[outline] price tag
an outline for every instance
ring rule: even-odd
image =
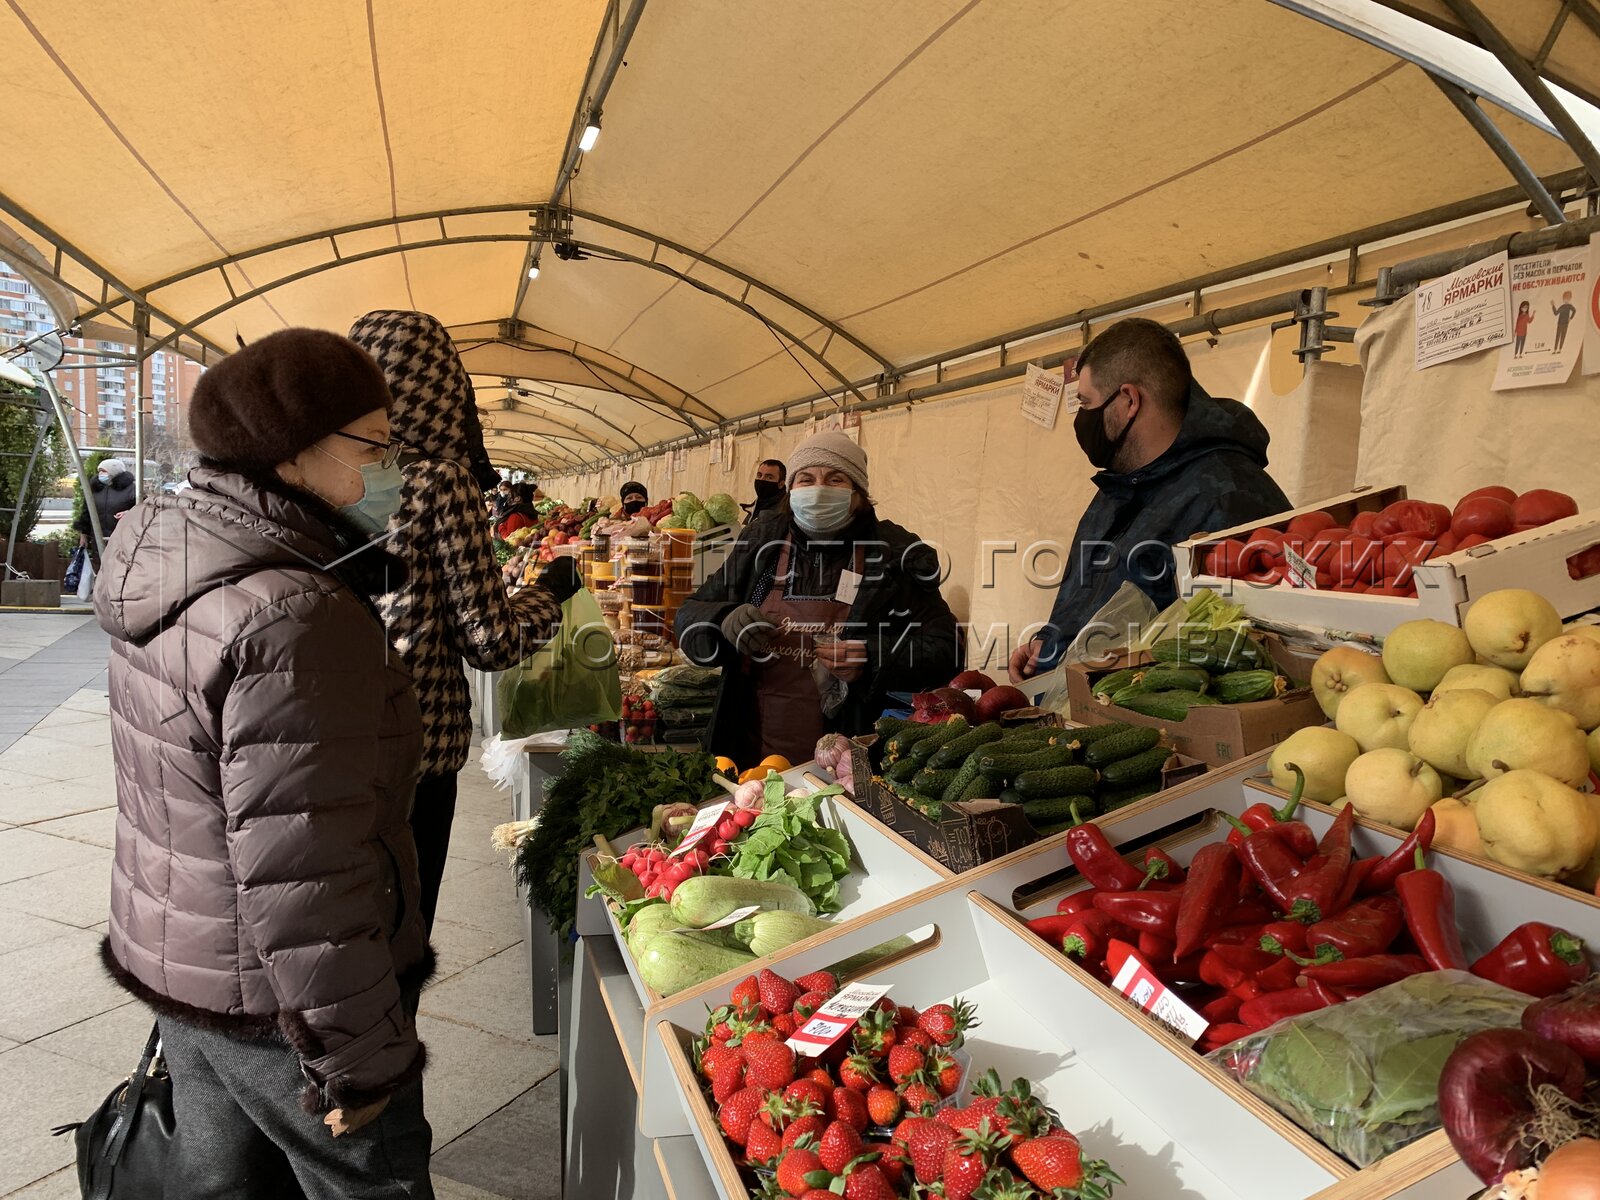
[[[845,986],[828,1001],[785,1043],[797,1053],[817,1058],[843,1037],[856,1023],[862,1015],[872,1007],[890,990],[890,986],[856,983]]]
[[[1121,941],[1112,940],[1107,958],[1108,965],[1120,958],[1120,966],[1115,970],[1112,986],[1174,1032],[1193,1041],[1198,1040],[1210,1025],[1201,1015],[1178,998],[1154,973],[1148,964],[1133,947]]]
[[[721,919],[699,928],[706,929],[716,929],[730,926],[761,911],[761,906],[757,904],[736,909]],[[688,928],[676,932],[692,932]]]
[[[669,857],[677,857],[691,850],[714,830],[717,824],[732,806],[732,800],[699,810],[695,820],[678,845],[670,853]]]
[[[1286,544],[1284,550],[1286,568],[1285,577],[1292,587],[1316,590],[1316,570],[1305,558]]]

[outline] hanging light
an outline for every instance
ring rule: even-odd
[[[600,116],[597,111],[590,119],[581,135],[578,147],[581,152],[586,153],[592,150],[601,133]]]
[[[528,273],[529,280],[535,280],[539,277],[540,269],[537,260],[535,260],[530,267]]]

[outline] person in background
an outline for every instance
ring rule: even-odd
[[[780,507],[784,499],[784,487],[787,471],[784,463],[776,458],[761,461],[756,470],[753,484],[755,496],[752,502],[741,506],[746,515],[746,524],[751,523],[764,513]]]
[[[517,529],[538,524],[538,517],[534,507],[533,490],[532,485],[525,483],[513,484],[513,501],[504,518],[500,523],[496,532],[502,541]]]
[[[491,506],[492,524],[497,527],[503,522],[508,515],[514,500],[511,481],[502,478],[489,494]]]
[[[420,861],[422,913],[431,931],[456,807],[457,777],[472,747],[471,700],[462,663],[487,671],[511,669],[551,637],[561,621],[561,604],[582,586],[575,559],[558,557],[534,585],[509,597],[489,538],[475,510],[488,463],[470,381],[447,330],[436,318],[416,311],[375,311],[355,321],[349,336],[375,358],[395,399],[390,416],[394,436],[416,453],[402,463],[403,482],[397,511],[388,526],[389,548],[408,567],[406,582],[382,598],[381,611],[392,645],[410,667],[422,712],[423,756],[411,823]]]
[[[732,549],[725,564],[681,606],[674,625],[681,650],[693,663],[723,666],[719,696],[706,745],[742,763],[774,752],[799,763],[811,758],[819,735],[830,730],[853,735],[866,732],[884,709],[889,691],[918,691],[942,685],[961,669],[957,622],[939,590],[940,569],[935,551],[911,532],[878,516],[870,498],[867,455],[843,433],[827,432],[803,442],[790,457],[788,506],[764,513]]]
[[[94,504],[99,520],[101,534],[108,542],[115,533],[122,517],[136,505],[135,480],[124,460],[110,456],[99,463],[95,477],[90,482],[90,494],[86,496],[84,509],[72,525],[79,535],[79,546],[89,549],[91,558],[98,566],[99,550],[93,543],[93,527],[88,510],[89,503]]]
[[[1092,477],[1098,493],[1080,520],[1048,625],[1036,638],[1015,648],[1008,667],[1016,683],[1055,666],[1078,635],[1125,581],[1135,584],[1162,610],[1177,598],[1171,547],[1199,532],[1214,532],[1283,512],[1291,505],[1266,470],[1269,435],[1250,409],[1236,400],[1212,397],[1198,386],[1178,337],[1156,322],[1136,318],[1118,322],[1090,341],[1077,360],[1080,406],[1073,423],[1079,446],[1098,473]],[[1107,631],[1120,643],[1127,630]]]
[[[629,516],[633,516],[649,505],[648,491],[642,483],[635,481],[630,481],[623,484],[619,493],[619,497],[622,507],[623,513]]]
[[[185,409],[199,462],[182,493],[154,495],[123,518],[128,531],[108,544],[95,614],[110,638],[109,687],[118,812],[104,965],[118,982],[157,1012],[177,1128],[163,1174],[173,1200],[432,1198],[421,1077],[426,1059],[414,1021],[418,993],[434,967],[420,915],[415,849],[407,822],[419,760],[422,724],[408,670],[388,646],[375,599],[396,585],[406,569],[370,540],[393,512],[401,484],[382,374],[349,340],[325,331],[291,328],[254,341],[206,370]]]

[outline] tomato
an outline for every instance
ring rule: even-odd
[[[1516,499],[1512,506],[1515,523],[1521,525],[1542,525],[1576,515],[1579,508],[1572,497],[1566,494],[1546,489],[1538,489],[1524,493]]]
[[[1415,534],[1424,538],[1437,538],[1448,528],[1449,514],[1442,506],[1435,506],[1418,500],[1400,500],[1386,507],[1379,515],[1374,525],[1374,535],[1385,539],[1403,533]]]
[[[1497,485],[1476,489],[1464,495],[1458,505],[1473,499],[1486,496],[1502,500],[1508,504],[1514,503],[1518,496],[1514,490],[1507,487]]]
[[[1431,544],[1415,535],[1403,534],[1394,537],[1385,544],[1382,573],[1385,578],[1402,586],[1410,580],[1412,569],[1417,562],[1425,561]]]
[[[1205,573],[1214,577],[1227,578],[1235,578],[1241,574],[1243,561],[1246,551],[1246,544],[1236,539],[1226,539],[1206,547]]]
[[[1485,544],[1494,539],[1479,533],[1472,533],[1461,539],[1456,548],[1457,552],[1467,550],[1479,545]]]
[[[1452,512],[1449,506],[1437,503],[1429,503],[1428,506],[1433,512],[1438,521],[1441,532],[1450,527]]]
[[[1451,517],[1449,527],[1451,532],[1463,540],[1472,535],[1480,535],[1483,540],[1492,540],[1510,532],[1515,522],[1512,505],[1496,497],[1480,496],[1469,500],[1463,500],[1457,507]]]
[[[1381,576],[1384,556],[1384,545],[1352,532],[1340,542],[1337,554],[1337,566],[1340,583],[1359,583],[1365,586],[1373,585]]]
[[[1454,553],[1457,548],[1457,539],[1453,533],[1446,532],[1443,536],[1434,541],[1432,550],[1428,553],[1426,561],[1431,561],[1445,556]]]
[[[1292,519],[1285,530],[1285,541],[1289,538],[1306,539],[1312,538],[1322,531],[1336,526],[1336,520],[1326,512],[1317,511],[1302,514]]]
[[[1352,520],[1350,524],[1351,531],[1364,537],[1372,537],[1378,514],[1374,512],[1359,512]]]
[[[1575,580],[1585,579],[1600,573],[1600,545],[1596,545],[1571,556],[1567,559],[1567,568],[1570,577]]]

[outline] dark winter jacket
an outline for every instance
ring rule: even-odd
[[[96,617],[112,638],[109,683],[118,811],[106,962],[119,981],[158,1011],[241,1037],[284,1036],[304,1061],[308,1107],[360,1106],[389,1093],[420,1075],[425,1057],[411,1015],[414,996],[432,967],[420,914],[417,860],[408,822],[421,742],[420,719],[407,670],[390,648],[373,605],[345,580],[380,553],[334,527],[337,519],[285,491],[269,490],[235,473],[198,468],[183,492],[154,497],[131,512],[108,550],[95,590]]]
[[[1101,470],[1092,480],[1100,491],[1082,516],[1044,639],[1038,669],[1049,669],[1123,582],[1134,582],[1162,610],[1178,596],[1171,547],[1199,532],[1213,532],[1283,512],[1291,505],[1266,470],[1269,435],[1249,408],[1235,400],[1211,397],[1196,385],[1192,388],[1186,417],[1172,446],[1152,463],[1128,474]]]
[[[850,734],[865,733],[884,709],[889,691],[918,691],[944,684],[960,670],[961,650],[957,622],[939,591],[939,565],[934,550],[906,529],[866,513],[831,546],[810,543],[785,510],[763,515],[748,526],[721,568],[681,606],[674,623],[679,645],[692,662],[723,668],[721,689],[706,745],[739,761],[753,761],[754,682],[746,664],[720,632],[720,622],[737,604],[760,603],[774,584],[773,576],[783,541],[792,536],[796,549],[791,562],[798,594],[832,594],[842,567],[853,564],[856,543],[866,547],[864,578],[840,637],[867,642],[868,663],[860,679],[850,685],[844,705],[827,721],[827,728]]]
[[[398,513],[390,522],[387,548],[409,568],[406,583],[379,603],[392,643],[410,667],[423,717],[423,775],[454,774],[465,766],[473,739],[470,697],[462,660],[481,670],[507,670],[545,643],[559,624],[562,607],[545,587],[533,586],[508,596],[484,518],[483,493],[474,463],[487,460],[470,381],[445,327],[426,313],[379,310],[357,320],[349,335],[379,362],[393,396],[391,436],[412,448],[418,456],[401,464],[405,479]]]
[[[117,519],[118,514],[127,512],[135,506],[135,481],[132,472],[122,471],[103,484],[97,477],[90,480],[90,495],[87,499],[96,506],[102,536],[109,541],[120,523]],[[94,531],[86,505],[73,524],[73,530],[93,539]]]

